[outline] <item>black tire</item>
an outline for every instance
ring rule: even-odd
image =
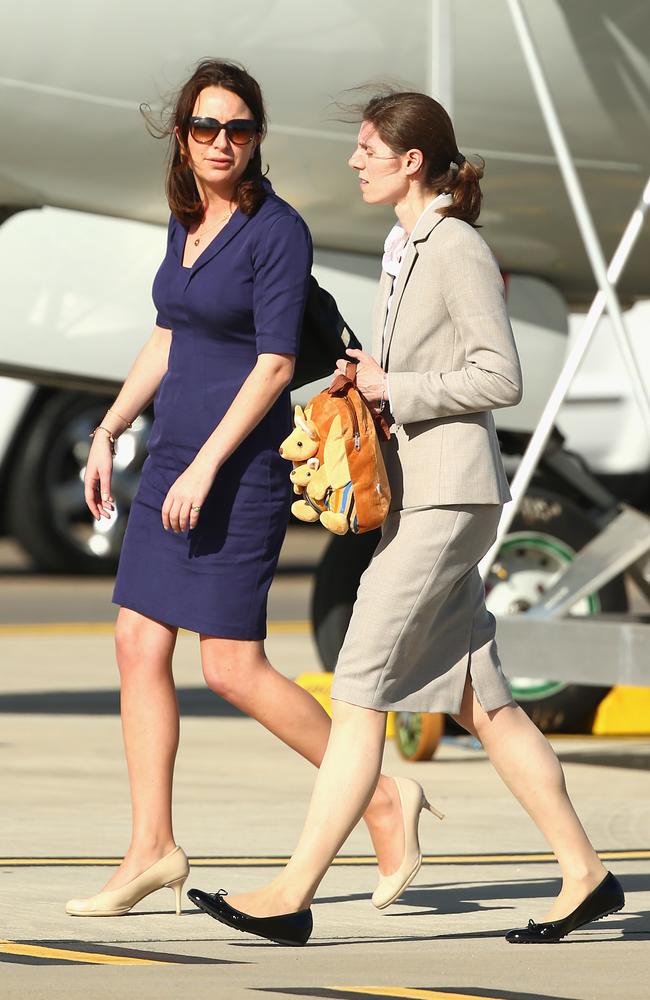
[[[312,603],[312,618],[317,648],[324,668],[333,671],[348,626],[360,577],[367,565],[377,543],[379,532],[374,532],[366,536],[346,535],[332,539],[317,571]],[[503,545],[524,533],[529,537],[536,534],[552,538],[566,552],[580,550],[598,531],[597,523],[575,504],[558,494],[533,485]],[[557,683],[544,689],[516,689],[517,701],[544,732],[578,731],[588,723],[595,709],[609,689],[595,686]],[[589,599],[594,604],[591,613],[626,611],[627,603],[623,579],[617,578]],[[540,680],[541,687],[548,683]],[[526,610],[523,605],[516,610]]]
[[[118,515],[108,531],[105,518],[99,524],[99,533],[84,501],[82,475],[90,445],[89,433],[103,417],[109,404],[105,398],[86,394],[61,391],[48,398],[24,430],[9,477],[7,492],[7,528],[32,557],[38,569],[51,572],[111,574],[115,571],[130,506],[137,484],[144,457],[150,422],[148,417],[140,417],[118,451],[112,482]]]
[[[316,573],[311,609],[316,644],[325,671],[333,671],[348,627],[361,575],[369,563],[380,537],[380,530],[357,535],[351,533],[341,536],[334,536],[324,553]]]

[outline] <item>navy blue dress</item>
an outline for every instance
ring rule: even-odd
[[[182,265],[187,229],[172,216],[169,225],[167,251],[153,284],[158,325],[172,331],[168,368],[154,399],[155,417],[139,487],[132,506],[122,549],[112,601],[164,623],[215,636],[252,640],[266,636],[266,603],[288,520],[290,485],[287,466],[277,448],[290,429],[290,401],[288,389],[219,470],[193,530],[177,534],[162,527],[161,509],[169,488],[191,462],[224,415],[261,353],[297,354],[312,258],[310,234],[302,218],[265,183],[267,197],[252,217],[237,211],[189,269]]]

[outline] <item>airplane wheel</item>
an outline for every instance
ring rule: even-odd
[[[504,541],[486,582],[486,607],[497,617],[523,613],[535,604],[574,558],[577,551],[598,534],[599,526],[588,513],[578,508],[571,500],[551,490],[533,488],[525,498]],[[528,677],[522,664],[521,676],[510,676],[511,689],[516,700],[542,732],[589,732],[591,718],[599,703],[609,691],[609,687],[573,683]],[[583,597],[568,613],[573,617],[627,611],[627,600],[623,577],[618,577],[593,594]]]
[[[119,555],[127,517],[146,455],[146,447],[151,421],[146,413],[137,418],[132,429],[121,435],[113,466],[112,489],[118,513],[115,519],[95,522],[85,504],[83,482],[83,475],[90,448],[89,433],[103,417],[110,399],[85,393],[57,391],[48,398],[30,421],[20,440],[20,446],[7,483],[7,530],[31,556],[40,571],[58,573],[114,573]]]
[[[397,746],[402,757],[411,761],[431,760],[435,753],[444,732],[444,713],[435,713],[400,712],[396,714],[395,722]]]
[[[332,536],[316,573],[312,601],[311,614],[318,651],[325,671],[333,671],[349,624],[360,578],[368,564],[381,536],[380,530],[357,535],[350,533],[343,536]]]

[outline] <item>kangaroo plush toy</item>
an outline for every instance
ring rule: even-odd
[[[320,521],[327,529],[337,534],[346,534],[354,517],[354,499],[340,416],[334,416],[327,429],[314,412],[319,396],[303,411],[300,406],[295,406],[294,417],[295,428],[280,446],[280,454],[295,464],[290,476],[295,491],[301,497],[292,504],[292,513],[300,520],[308,522]]]
[[[319,522],[332,533],[343,535],[349,530],[357,534],[372,530],[383,523],[390,504],[390,488],[380,448],[379,434],[387,441],[389,433],[385,420],[380,416],[376,426],[372,415],[356,386],[355,366],[350,362],[344,371],[336,373],[329,388],[315,395],[304,410],[299,405],[294,408],[294,429],[281,445],[280,454],[294,464],[290,477],[298,498],[292,505],[292,512],[298,519],[309,522]]]

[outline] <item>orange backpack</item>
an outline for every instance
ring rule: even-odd
[[[295,409],[295,429],[280,446],[280,454],[295,464],[290,478],[299,497],[292,505],[292,511],[298,519],[312,522],[319,521],[329,530],[337,534],[345,534],[349,529],[358,534],[375,529],[383,523],[390,507],[391,494],[379,442],[379,435],[387,439],[388,429],[383,418],[377,426],[355,383],[355,365],[348,363],[345,374],[337,374],[329,388],[313,397],[304,411],[298,405]]]

